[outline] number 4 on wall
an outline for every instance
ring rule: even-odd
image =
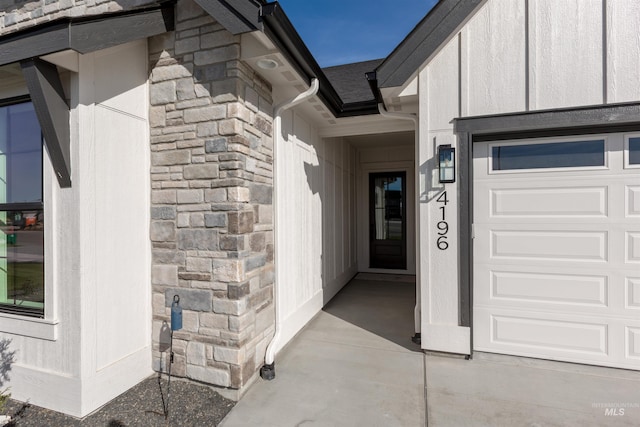
[[[446,220],[446,206],[449,202],[446,191],[445,191],[437,197],[436,202],[443,204],[439,208],[441,212],[441,220],[437,222],[436,226],[437,230],[438,237],[436,243],[438,249],[443,250],[447,250],[449,246],[447,239],[447,235],[449,230],[449,226]]]

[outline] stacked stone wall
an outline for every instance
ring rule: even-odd
[[[183,310],[183,330],[174,333],[174,374],[223,387],[241,389],[256,373],[263,361],[266,347],[273,334],[274,322],[273,297],[273,238],[272,177],[273,153],[271,87],[240,59],[240,37],[230,34],[190,0],[180,0],[177,6],[176,31],[151,38],[149,42],[150,67],[151,197],[152,205],[150,231],[153,250],[152,272],[154,369],[167,368],[160,341],[163,325],[170,320],[170,305],[175,294],[179,295]]]

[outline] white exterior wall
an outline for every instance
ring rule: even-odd
[[[640,4],[633,0],[527,0],[489,0],[445,46],[419,71],[420,197],[420,238],[422,302],[422,347],[427,349],[460,353],[470,353],[469,329],[458,326],[458,311],[457,184],[445,184],[449,200],[447,213],[449,250],[441,251],[436,247],[436,224],[440,220],[441,206],[434,198],[443,189],[437,182],[437,164],[435,156],[438,144],[457,144],[451,121],[456,117],[475,116],[640,100],[640,42],[637,31],[640,21]]]
[[[80,57],[78,118],[79,122],[79,184],[81,253],[84,258],[81,268],[82,296],[82,367],[83,393],[82,412],[86,414],[151,375],[151,310],[149,217],[150,213],[148,96],[147,89],[147,62],[146,39]]]
[[[282,299],[281,307],[282,331],[280,349],[356,274],[355,185],[355,150],[340,138],[322,139],[308,122],[293,110],[284,111],[282,118],[282,135],[277,138],[277,194],[276,199],[278,216],[275,228],[279,244],[277,249],[278,291]]]
[[[151,374],[151,306],[150,302],[149,181],[147,102],[147,62],[145,40],[80,57],[72,56],[70,67],[80,71],[70,75],[69,93],[71,100],[71,155],[72,187],[60,190],[46,153],[44,170],[45,248],[45,320],[41,321],[0,314],[1,337],[11,340],[11,350],[17,351],[9,385],[13,398],[78,416],[84,416]]]

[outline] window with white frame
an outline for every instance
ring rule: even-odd
[[[43,140],[38,120],[32,103],[24,99],[0,102],[0,312],[44,318],[44,220],[43,197]]]
[[[640,165],[640,136],[634,136],[627,139],[627,161],[628,165]]]
[[[605,166],[605,139],[596,139],[595,140],[556,142],[546,142],[526,144],[497,144],[492,147],[492,171],[498,171],[532,169],[567,168]]]

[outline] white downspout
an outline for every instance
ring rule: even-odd
[[[419,122],[416,114],[410,113],[404,113],[388,112],[383,103],[379,103],[378,107],[380,114],[384,117],[405,120],[411,120],[414,124],[414,134],[415,141],[414,145],[415,155],[414,175],[415,185],[415,231],[416,239],[415,243],[416,257],[416,304],[414,310],[415,334],[413,338],[413,342],[420,343],[421,335],[421,300],[420,265],[421,261],[420,254],[420,200],[419,175],[420,171],[419,166]]]
[[[273,288],[275,307],[275,332],[273,337],[267,348],[265,358],[265,364],[261,370],[261,376],[265,379],[273,379],[275,375],[274,360],[281,336],[282,315],[281,304],[281,293],[279,287],[281,282],[280,277],[280,271],[278,259],[279,238],[278,225],[278,201],[277,194],[278,190],[277,179],[278,174],[277,163],[278,156],[277,151],[278,142],[281,136],[281,115],[284,111],[293,107],[305,101],[315,95],[319,89],[319,82],[317,78],[313,78],[309,89],[301,93],[291,100],[283,102],[274,108],[273,127],[274,142],[273,145],[273,205],[274,243],[273,255],[274,259],[275,280]]]

